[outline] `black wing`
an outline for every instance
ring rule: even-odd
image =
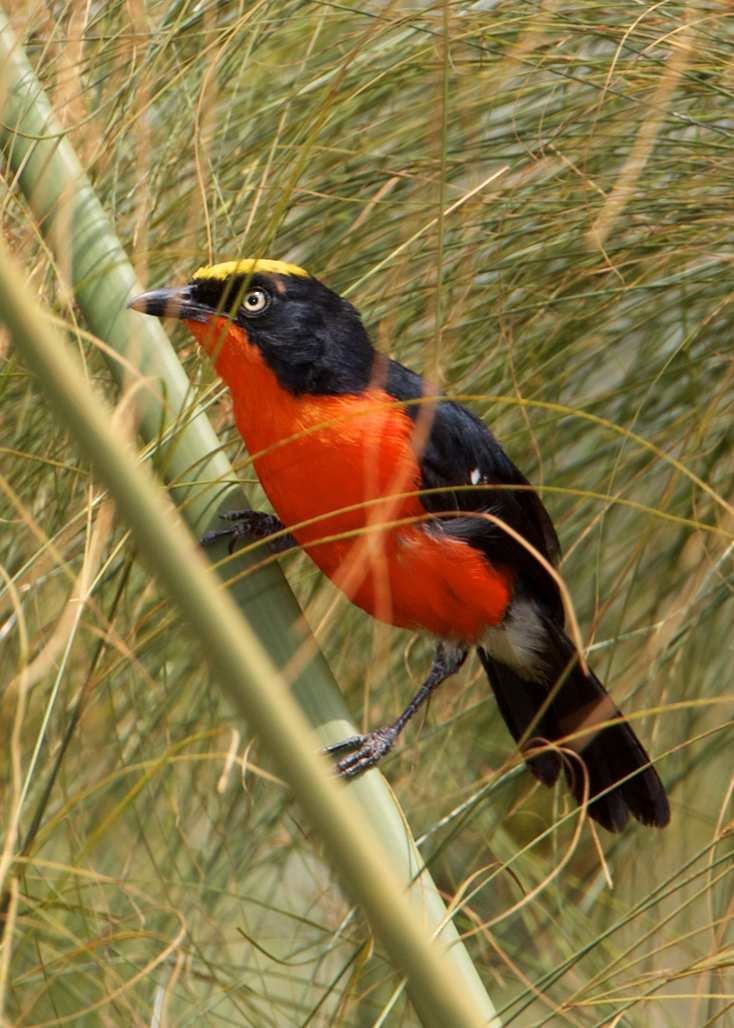
[[[484,423],[458,403],[443,401],[434,408],[431,429],[421,457],[422,489],[439,491],[426,493],[420,498],[427,511],[436,513],[444,532],[460,538],[482,551],[491,564],[510,566],[517,572],[517,586],[541,603],[549,616],[562,626],[564,618],[562,602],[555,581],[532,554],[498,525],[481,518],[446,517],[440,520],[440,514],[451,511],[491,513],[524,538],[555,567],[560,560],[560,545],[550,517],[537,494],[506,454]],[[385,390],[397,400],[418,400],[422,395],[422,381],[419,375],[391,360]],[[406,410],[415,420],[421,404],[407,404]],[[504,487],[492,490],[492,484]]]

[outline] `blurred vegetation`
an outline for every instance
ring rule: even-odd
[[[273,255],[301,263],[358,304],[379,346],[471,402],[544,494],[567,552],[563,565],[596,666],[627,711],[644,712],[638,726],[672,792],[673,823],[660,835],[636,825],[615,838],[581,827],[564,789],[548,794],[513,766],[512,746],[475,661],[438,695],[385,766],[436,879],[461,910],[456,919],[507,1025],[724,1025],[732,1015],[731,855],[733,438],[732,263],[734,24],[728,3],[348,3],[163,0],[49,3],[14,3],[12,20],[143,280],[152,285],[182,280],[213,257]],[[24,666],[33,685],[18,723],[15,690],[4,690],[2,784],[7,813],[12,780],[10,733],[19,730],[24,796],[20,835],[43,809],[0,973],[5,1018],[16,1024],[414,1025],[416,1020],[361,916],[337,886],[296,806],[265,773],[269,759],[211,687],[196,638],[172,613],[6,339],[1,339],[0,664],[4,686]],[[339,598],[304,558],[285,567],[355,712],[373,727],[397,712],[428,665],[429,642],[374,624]],[[5,168],[0,184],[2,230],[83,355],[92,387],[118,395],[98,346],[85,334],[56,264]],[[176,329],[179,352],[257,506],[264,503],[231,422],[225,394],[182,330]],[[73,707],[84,689],[89,701],[56,781],[50,775]]]

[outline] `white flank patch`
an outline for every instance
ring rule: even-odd
[[[494,659],[510,668],[524,678],[530,680],[537,680],[542,674],[544,667],[542,656],[545,629],[537,611],[536,605],[530,600],[520,599],[513,603],[507,616],[501,627],[489,629],[482,638],[482,643]]]
[[[470,478],[471,484],[476,485],[481,481],[481,473],[478,467],[472,470],[470,474]]]

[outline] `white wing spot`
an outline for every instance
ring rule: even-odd
[[[481,481],[481,474],[480,469],[477,467],[472,470],[470,474],[470,478],[471,484],[476,485]]]

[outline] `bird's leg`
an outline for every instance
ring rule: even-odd
[[[332,756],[338,756],[343,753],[349,754],[337,762],[336,770],[344,778],[355,777],[377,764],[391,749],[400,733],[419,708],[432,694],[440,684],[459,670],[467,657],[468,650],[463,647],[451,647],[439,642],[429,674],[406,708],[393,723],[363,735],[358,735],[326,748],[323,753]]]
[[[205,547],[223,538],[230,538],[229,550],[230,554],[238,542],[249,543],[264,540],[276,533],[285,532],[285,527],[275,515],[247,509],[226,512],[218,516],[229,523],[228,526],[208,531],[200,540],[201,545]],[[268,545],[272,553],[279,553],[297,546],[296,540],[289,532],[270,541]]]

